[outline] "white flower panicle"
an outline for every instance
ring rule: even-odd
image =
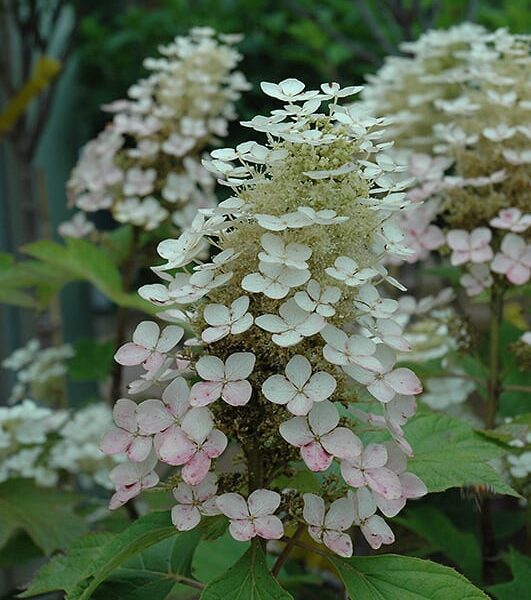
[[[32,400],[27,399],[11,407],[0,407],[0,482],[13,478],[33,479],[39,486],[55,486],[65,474],[75,475],[77,481],[82,487],[91,488],[95,483],[107,488],[111,487],[109,475],[116,462],[115,458],[110,458],[101,453],[98,446],[101,431],[109,427],[112,421],[110,409],[102,403],[90,405],[77,411],[71,415],[65,410],[58,410],[40,406]]]
[[[121,364],[143,364],[145,372],[142,378],[165,388],[160,399],[145,400],[136,407],[128,404],[128,423],[115,413],[115,421],[122,432],[106,438],[107,452],[126,452],[134,464],[142,464],[147,450],[161,461],[181,468],[173,520],[177,529],[189,529],[215,508],[229,518],[231,535],[240,540],[281,538],[284,526],[276,512],[283,501],[282,490],[272,490],[276,476],[289,472],[290,462],[302,460],[311,471],[327,471],[335,460],[342,467],[344,496],[325,511],[323,501],[297,518],[305,519],[313,536],[339,554],[350,555],[353,547],[345,531],[355,522],[379,536],[380,543],[390,543],[393,538],[381,517],[375,516],[376,506],[392,503],[394,515],[408,499],[426,494],[426,488],[413,474],[404,475],[406,455],[413,453],[400,428],[415,411],[414,396],[422,391],[420,381],[410,369],[397,367],[396,345],[407,351],[399,323],[392,319],[398,302],[384,298],[383,283],[404,289],[381,264],[387,254],[401,249],[400,236],[394,234],[392,247],[383,234],[392,214],[408,204],[400,171],[381,143],[385,121],[341,105],[339,100],[358,92],[360,88],[341,88],[336,84],[323,84],[320,90],[309,90],[295,78],[276,83],[262,83],[263,92],[280,100],[282,108],[267,116],[258,116],[242,124],[267,136],[263,144],[254,141],[214,151],[205,164],[234,194],[216,208],[203,210],[179,239],[163,241],[157,250],[166,263],[155,268],[163,283],[141,287],[140,296],[164,308],[167,320],[186,320],[196,336],[176,350],[183,330],[160,334],[170,340],[162,351],[157,325],[143,322],[135,332],[133,344],[126,344],[116,355]],[[359,397],[375,404],[390,443],[365,445],[353,430],[360,422],[366,430],[368,413],[357,419],[348,409]],[[119,482],[112,505],[116,507],[155,482],[153,463],[128,473],[128,488]],[[230,438],[240,450],[248,471],[237,479],[216,465],[217,479],[212,475],[212,461],[223,453]],[[356,509],[354,498],[366,491],[374,495],[374,511]],[[202,263],[199,256],[205,241],[218,251],[209,263]],[[198,378],[190,387],[186,380],[187,371]],[[284,503],[279,515],[289,519]],[[347,496],[348,487],[358,490]]]
[[[12,388],[11,394],[7,400],[10,405],[29,397],[48,403],[54,401],[61,392],[67,370],[66,360],[74,356],[74,350],[70,344],[43,348],[37,339],[31,339],[26,345],[14,351],[12,355],[2,360],[2,367],[13,371],[16,375],[16,381]]]
[[[100,135],[86,145],[68,183],[70,202],[82,211],[111,210],[115,220],[151,230],[170,218],[179,228],[189,225],[198,208],[215,205],[214,179],[201,165],[201,154],[227,134],[228,122],[236,117],[234,104],[249,86],[244,77],[236,68],[241,57],[234,47],[240,36],[218,35],[210,28],[195,28],[185,37],[178,37],[170,44],[159,48],[161,57],[145,59],[144,65],[151,73],[128,89],[128,99],[115,101],[103,108],[114,114],[112,121]],[[91,231],[78,217],[76,222],[62,226],[60,234],[79,237]]]
[[[477,295],[498,280],[514,285],[524,285],[531,276],[531,250],[525,233],[530,224],[531,104],[529,81],[531,35],[512,35],[504,28],[491,33],[480,26],[466,23],[444,31],[428,31],[416,41],[404,44],[402,48],[409,56],[388,58],[379,72],[369,78],[370,84],[364,91],[364,100],[373,114],[384,114],[392,119],[393,125],[386,132],[395,142],[397,153],[408,165],[409,173],[416,178],[417,185],[407,196],[414,202],[426,201],[422,207],[401,214],[399,218],[413,252],[406,260],[413,262],[426,259],[431,251],[448,244],[452,252],[452,263],[468,267],[460,281],[470,296]],[[450,231],[447,237],[440,227],[441,223]]]

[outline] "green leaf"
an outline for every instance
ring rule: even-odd
[[[508,559],[513,575],[512,581],[491,586],[487,589],[498,600],[520,600],[528,597],[531,586],[531,558],[523,555],[511,548]]]
[[[63,554],[56,556],[39,570],[27,590],[20,594],[21,599],[54,591],[61,590],[70,593],[81,580],[88,578],[91,574],[91,564],[102,552],[106,544],[112,540],[114,534],[104,533],[93,533],[78,538],[69,549],[67,554]]]
[[[342,559],[330,556],[330,560],[337,570],[346,588],[350,598],[354,600],[489,600],[486,595],[453,569],[427,560],[391,554],[367,557],[354,557],[350,559]]]
[[[73,591],[67,596],[68,600],[87,600],[91,598],[94,591],[114,570],[139,553],[167,538],[177,534],[176,530],[171,524],[169,513],[165,512],[155,512],[140,518],[129,527],[112,538],[102,549],[98,556],[90,562],[89,571],[89,576],[79,583]]]
[[[225,573],[210,583],[201,594],[200,600],[293,600],[292,596],[282,588],[278,582],[271,574],[267,566],[264,554],[259,543],[255,539],[250,548],[240,560]]]
[[[221,575],[243,556],[251,544],[235,541],[228,532],[212,541],[204,537],[199,544],[195,553],[193,561],[193,574],[195,578],[203,582],[209,582]]]
[[[115,350],[115,344],[112,342],[100,342],[90,339],[82,339],[75,342],[75,355],[68,362],[68,372],[71,378],[77,381],[102,381],[109,375],[111,367],[113,363],[113,357]]]
[[[182,576],[191,578],[191,565],[194,552],[201,537],[201,532],[198,528],[164,540],[139,554],[112,573],[111,577],[103,583],[92,597],[96,600],[100,598],[104,600],[111,598],[115,600],[165,600],[176,585],[182,580]]]
[[[432,545],[436,551],[441,551],[457,566],[461,569],[466,576],[475,581],[481,581],[481,551],[478,541],[472,533],[466,533],[457,528],[445,514],[435,508],[417,506],[407,511],[405,515],[395,518],[396,522],[418,534]]]
[[[430,492],[439,492],[454,487],[461,487],[475,485],[488,485],[498,493],[519,497],[518,493],[506,483],[500,475],[488,462],[501,456],[506,452],[499,445],[476,432],[466,423],[447,415],[425,412],[412,419],[404,428],[406,437],[413,447],[415,455],[408,463],[408,470],[414,473],[424,481]]]
[[[138,309],[151,314],[157,312],[152,305],[142,299],[136,294],[129,294],[123,291],[121,275],[112,258],[101,248],[85,240],[80,239],[68,238],[65,245],[48,240],[42,240],[26,245],[22,249],[25,253],[53,267],[62,271],[64,275],[72,279],[87,281],[94,285],[97,289],[118,305]]]
[[[14,479],[0,485],[0,547],[3,547],[14,534],[19,531],[25,531],[37,546],[47,555],[56,550],[66,548],[79,536],[86,531],[86,526],[82,518],[72,512],[79,498],[73,494],[53,489],[38,487],[30,480]]]

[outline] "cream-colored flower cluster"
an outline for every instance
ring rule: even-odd
[[[234,104],[249,86],[243,75],[235,69],[242,57],[233,46],[241,37],[234,35],[217,35],[211,28],[194,28],[187,37],[178,37],[170,44],[159,48],[161,57],[145,59],[144,66],[152,73],[128,89],[128,99],[117,101],[103,108],[114,114],[113,120],[99,136],[86,145],[68,183],[70,202],[82,211],[111,210],[115,220],[151,230],[170,218],[179,227],[188,226],[198,207],[212,206],[215,202],[213,177],[201,166],[201,154],[227,134],[228,122],[236,117]],[[86,227],[68,227],[67,235],[82,235]]]
[[[117,461],[112,457],[108,457],[101,453],[98,446],[102,431],[111,424],[111,410],[102,403],[90,405],[77,411],[71,416],[67,410],[58,410],[38,405],[32,400],[26,399],[12,407],[0,407],[0,482],[13,478],[33,479],[40,486],[54,486],[67,474],[74,476],[79,484],[88,488],[96,484],[106,487],[110,485],[109,474]]]
[[[402,215],[402,225],[408,232],[409,241],[416,251],[410,260],[425,259],[430,251],[448,243],[453,251],[463,252],[484,249],[480,256],[470,256],[460,264],[471,263],[471,272],[465,276],[469,289],[491,285],[489,270],[506,276],[509,282],[518,285],[528,280],[531,266],[531,252],[522,235],[531,223],[529,212],[531,201],[530,189],[531,135],[530,36],[513,35],[503,28],[492,33],[480,26],[465,23],[445,31],[430,31],[414,42],[404,44],[402,48],[410,57],[390,57],[365,90],[364,99],[374,113],[389,116],[394,122],[388,133],[409,162],[410,173],[417,178],[418,186],[409,193],[413,201],[430,200],[422,208]],[[447,239],[434,224],[436,218],[453,231]],[[495,254],[487,247],[492,238]],[[467,237],[475,230],[475,240]]]
[[[410,348],[393,316],[399,303],[384,296],[384,283],[405,290],[381,264],[386,254],[405,255],[401,231],[390,223],[390,216],[408,206],[405,190],[408,184],[381,141],[385,121],[341,102],[361,89],[324,83],[319,90],[309,90],[295,78],[276,83],[261,83],[264,93],[281,101],[281,108],[242,124],[267,137],[263,145],[254,141],[213,151],[205,164],[234,194],[215,208],[203,210],[179,238],[162,241],[157,250],[165,262],[153,269],[164,281],[141,287],[139,295],[165,310],[166,319],[186,319],[197,336],[176,351],[184,330],[173,324],[162,330],[153,322],[141,322],[130,342],[117,351],[116,359],[123,365],[143,364],[145,372],[132,391],[144,390],[155,382],[163,388],[160,399],[147,399],[137,406],[129,400],[119,399],[114,410],[117,427],[105,437],[102,448],[110,453],[125,452],[132,463],[119,466],[113,476],[117,490],[110,504],[116,508],[159,480],[154,468],[158,460],[180,468],[173,519],[177,529],[191,529],[205,516],[221,512],[229,518],[232,537],[244,541],[256,536],[278,540],[283,534],[283,522],[274,514],[283,500],[274,478],[289,472],[297,459],[313,472],[336,472],[337,486],[323,489],[323,498],[334,501],[327,512],[322,496],[304,495],[304,512],[297,517],[308,524],[310,535],[344,557],[352,554],[352,542],[346,531],[355,522],[375,549],[394,540],[394,535],[378,512],[393,517],[408,500],[427,493],[424,484],[405,467],[412,450],[401,427],[415,411],[415,395],[421,392],[420,381],[410,369],[397,367],[397,352]],[[225,451],[230,438],[241,453],[242,472],[213,475],[211,463]],[[357,434],[369,427],[388,431],[386,443],[364,445]],[[361,397],[375,405],[375,412],[348,413],[348,408]],[[199,260],[206,239],[215,251],[210,263]],[[186,376],[197,376],[191,387]]]

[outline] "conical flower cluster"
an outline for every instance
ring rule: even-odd
[[[290,78],[277,84],[262,83],[263,92],[281,101],[281,108],[242,124],[265,136],[264,144],[252,141],[214,151],[206,165],[233,194],[217,207],[202,211],[178,239],[162,241],[157,250],[165,262],[154,269],[163,282],[142,287],[139,295],[164,309],[165,319],[186,320],[196,335],[177,350],[184,329],[170,324],[163,331],[153,322],[140,323],[132,342],[119,349],[116,358],[123,365],[143,364],[145,372],[129,391],[157,390],[156,397],[135,405],[128,400],[119,400],[115,409],[117,427],[102,443],[107,452],[126,451],[132,463],[119,466],[112,506],[118,506],[158,480],[153,468],[158,460],[180,468],[180,482],[175,491],[174,523],[179,530],[194,527],[201,517],[223,512],[230,520],[230,531],[237,540],[281,538],[286,521],[296,519],[307,522],[311,536],[342,556],[352,554],[352,542],[346,531],[356,523],[374,548],[394,540],[393,533],[378,512],[393,517],[409,499],[426,494],[424,483],[406,470],[407,455],[413,454],[401,427],[415,411],[415,395],[421,392],[420,381],[410,369],[396,367],[396,351],[409,349],[393,316],[399,303],[384,296],[384,284],[405,290],[381,264],[388,254],[404,255],[401,232],[389,223],[392,215],[409,204],[404,191],[407,185],[381,139],[385,122],[340,102],[361,90],[324,83],[319,90],[306,90],[302,82]],[[291,473],[294,465],[331,476],[337,483],[329,487],[323,478],[323,496],[305,495],[297,512],[277,482],[279,476]],[[364,444],[358,434],[376,429],[381,443]],[[199,256],[206,239],[214,250],[211,262],[201,263]],[[227,460],[213,464],[225,451],[230,441],[236,465]],[[327,511],[324,499],[333,502]]]
[[[228,123],[236,117],[234,103],[249,86],[241,73],[235,70],[242,57],[233,46],[241,37],[233,35],[218,35],[209,28],[195,28],[185,37],[178,37],[169,45],[159,47],[161,57],[145,59],[144,66],[152,73],[129,88],[127,99],[114,102],[103,108],[114,114],[112,121],[100,135],[86,145],[68,183],[69,196],[72,204],[83,211],[110,210],[117,221],[151,230],[170,218],[179,227],[189,225],[198,208],[215,205],[214,179],[201,165],[201,154],[220,138],[226,136]],[[76,235],[78,229],[66,233]]]
[[[417,202],[429,199],[421,208],[401,214],[402,226],[408,233],[408,244],[415,250],[409,261],[427,258],[430,251],[447,244],[452,252],[452,264],[470,266],[462,282],[472,296],[492,284],[491,271],[504,276],[509,283],[519,285],[530,279],[531,251],[523,234],[531,223],[529,174],[531,161],[531,97],[529,83],[531,60],[529,52],[531,36],[514,35],[503,29],[491,33],[478,25],[463,24],[446,31],[430,31],[415,42],[404,44],[403,49],[410,57],[390,57],[365,90],[364,97],[374,114],[385,114],[395,122],[388,132],[408,161],[410,174],[417,179],[418,185],[408,196]],[[436,219],[452,230],[446,236],[434,223]]]

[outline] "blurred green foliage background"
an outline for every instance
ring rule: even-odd
[[[96,128],[103,123],[105,116],[97,117],[95,110],[100,104],[123,96],[129,85],[144,74],[141,61],[147,56],[155,55],[157,46],[195,26],[210,26],[221,32],[240,32],[245,36],[240,48],[244,56],[242,69],[253,84],[253,90],[244,97],[241,109],[241,118],[247,118],[268,108],[264,106],[258,83],[264,80],[275,81],[294,76],[313,86],[323,81],[332,80],[345,84],[360,83],[366,74],[377,68],[385,55],[399,52],[399,43],[406,39],[415,39],[424,30],[435,27],[447,27],[468,19],[481,23],[490,28],[507,27],[514,32],[527,32],[531,26],[531,13],[528,0],[216,0],[109,0],[96,3],[81,21],[78,45],[83,116],[93,120]]]

